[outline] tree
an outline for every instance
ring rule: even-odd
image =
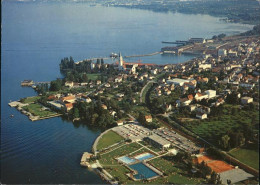
[[[97,59],[96,64],[100,65],[99,64],[101,63],[100,59]]]
[[[225,135],[221,137],[220,144],[224,149],[228,149],[229,145],[229,143],[230,137],[227,135]]]
[[[83,73],[82,76],[82,82],[88,82],[88,77],[86,73]]]
[[[54,81],[51,81],[50,87],[50,91],[59,91],[62,87],[62,80],[60,79],[58,79]]]

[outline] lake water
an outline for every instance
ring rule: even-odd
[[[31,79],[35,81],[49,81],[61,77],[59,70],[60,59],[71,55],[76,60],[99,56],[107,56],[112,52],[117,52],[121,51],[123,55],[150,53],[158,51],[165,46],[161,41],[170,41],[187,39],[191,37],[201,37],[210,38],[214,35],[222,33],[232,34],[249,30],[253,26],[220,22],[218,18],[205,15],[190,15],[166,13],[156,13],[149,11],[107,7],[91,7],[87,4],[79,3],[22,3],[3,1],[2,6],[1,87],[1,183],[39,183],[43,184],[66,183],[86,183],[93,184],[104,183],[96,174],[79,166],[80,158],[83,152],[90,151],[94,141],[101,131],[89,128],[81,124],[75,124],[65,121],[60,118],[55,118],[33,122],[29,121],[27,117],[8,105],[9,100],[17,100],[23,97],[37,95],[31,88],[22,88],[19,83],[25,79]],[[168,57],[157,55],[156,56],[131,59],[133,61],[141,59],[145,62],[158,63],[158,64],[183,62],[192,56]],[[9,116],[13,114],[13,119]]]

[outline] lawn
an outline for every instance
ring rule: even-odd
[[[23,107],[23,109],[29,112],[35,116],[44,117],[46,117],[57,114],[57,113],[50,111],[52,110],[46,109],[42,106],[43,105],[37,104],[32,103],[28,105]]]
[[[123,140],[124,138],[119,135],[113,131],[109,131],[101,137],[97,145],[97,150],[100,150],[114,144]]]
[[[169,183],[180,184],[200,184],[202,179],[196,178],[190,178],[189,173],[188,175],[186,168],[185,170],[182,164],[175,163],[174,161],[170,161],[165,159],[162,157],[159,158],[157,158],[150,161],[148,162],[151,164],[161,171],[167,174],[169,176],[167,177],[162,182],[162,178],[155,180],[154,184],[155,183],[165,183],[165,181]]]
[[[101,76],[102,75],[95,73],[93,74],[87,74],[87,76],[89,80],[94,80],[92,81],[99,79],[97,78]]]
[[[259,167],[259,155],[258,151],[250,149],[240,148],[238,149],[234,149],[229,152],[229,154],[236,158],[242,162],[248,165],[253,168],[257,169],[258,171]]]
[[[38,96],[35,96],[33,97],[29,97],[21,99],[21,102],[24,103],[32,103],[36,101],[42,97]]]

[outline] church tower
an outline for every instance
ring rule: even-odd
[[[120,51],[119,56],[119,66],[123,67],[123,58]]]

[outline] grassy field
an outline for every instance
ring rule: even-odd
[[[174,162],[170,161],[167,160],[162,157],[161,158],[157,158],[150,161],[148,162],[151,164],[161,171],[167,174],[169,176],[165,178],[167,179],[162,180],[161,178],[154,181],[154,183],[165,183],[184,184],[196,184],[201,183],[201,180],[203,179],[195,178],[190,178],[190,177],[186,170],[181,164],[178,164]]]
[[[253,168],[257,169],[258,171],[259,167],[259,155],[258,151],[249,149],[240,148],[238,149],[234,149],[229,152],[229,154],[236,158],[242,162],[248,165]]]
[[[119,135],[116,133],[112,131],[110,131],[108,132],[100,138],[100,139],[97,145],[97,150],[102,150],[100,149],[105,148],[118,142],[123,140],[124,138]]]
[[[43,117],[47,117],[55,114],[57,113],[51,111],[51,110],[46,109],[42,106],[40,104],[36,104],[32,103],[28,105],[23,107],[23,109],[31,113],[35,116]]]
[[[96,74],[87,74],[88,79],[91,80],[97,80],[99,76],[100,77],[102,75],[98,74],[94,73]]]
[[[41,98],[40,96],[36,96],[32,97],[29,97],[22,99],[21,100],[22,103],[32,103]]]

